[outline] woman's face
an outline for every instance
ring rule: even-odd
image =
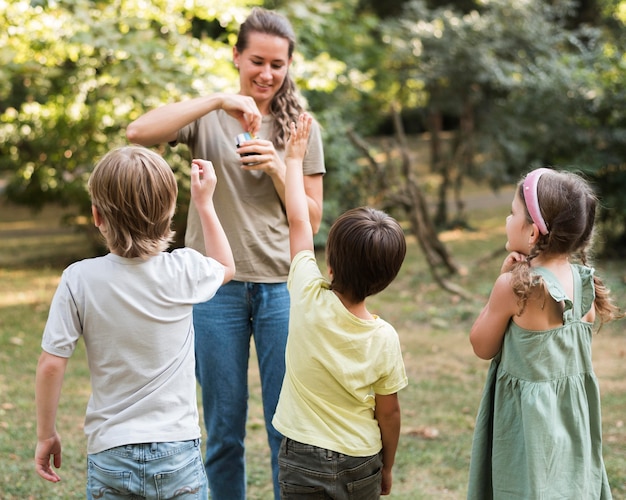
[[[520,197],[517,189],[512,204],[511,212],[506,221],[506,233],[507,237],[506,250],[510,252],[516,251],[526,256],[529,252],[530,246],[530,237],[533,230],[533,225],[528,222],[526,215],[526,209],[523,201]]]
[[[234,64],[238,67],[240,76],[240,93],[251,97],[255,100],[260,111],[264,114],[269,113],[269,106],[273,98],[281,87],[287,74],[291,59],[288,54],[289,48],[289,41],[281,37],[255,32],[251,32],[248,37],[248,46],[241,54],[234,46],[233,51]]]

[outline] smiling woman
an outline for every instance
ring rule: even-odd
[[[296,43],[295,34],[288,20],[276,12],[255,8],[241,26],[233,52],[233,62],[239,73],[239,90],[235,93],[220,93],[171,104],[150,111],[127,126],[127,136],[130,141],[149,146],[164,142],[188,145],[193,157],[212,160],[218,179],[215,197],[215,208],[226,230],[235,258],[237,271],[234,280],[221,288],[213,299],[194,308],[194,321],[198,380],[201,386],[207,440],[206,465],[212,499],[244,500],[246,496],[245,440],[248,403],[248,363],[253,337],[259,361],[266,433],[270,445],[275,498],[279,498],[277,456],[282,437],[271,424],[284,376],[284,356],[288,325],[289,297],[286,285],[290,262],[287,218],[285,214],[285,147],[291,123],[304,111],[289,71]],[[322,213],[324,158],[319,124],[314,121],[302,167],[307,205],[313,230],[319,229]],[[192,204],[188,215],[185,244],[202,252],[203,243],[196,209]],[[237,145],[236,138],[247,132],[252,138]]]

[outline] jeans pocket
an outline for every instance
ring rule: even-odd
[[[200,498],[200,494],[203,490],[206,483],[206,473],[200,456],[198,455],[182,466],[174,470],[156,472],[153,476],[158,497],[159,500],[165,500],[173,498]]]
[[[380,498],[382,483],[382,469],[380,467],[370,475],[350,482],[346,485],[349,496],[350,499],[357,500],[376,500]]]
[[[100,466],[90,459],[88,463],[87,482],[88,498],[98,499],[99,498],[115,498],[116,496],[127,497],[131,492],[131,472],[129,471],[107,469]]]
[[[305,497],[308,500],[315,500],[317,499],[322,500],[326,499],[324,486],[311,486],[292,484],[282,481],[280,484],[280,492],[281,500],[293,500]]]

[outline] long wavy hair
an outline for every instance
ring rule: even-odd
[[[288,43],[288,55],[290,59],[295,49],[296,37],[292,26],[288,19],[282,15],[256,6],[241,25],[235,46],[241,54],[249,45],[249,37],[251,33],[261,33],[286,39]],[[290,123],[297,120],[297,118],[304,110],[299,97],[296,86],[288,70],[285,76],[283,84],[274,97],[270,105],[270,111],[275,120],[274,128],[269,138],[278,149],[284,149],[288,138]]]
[[[546,235],[540,235],[535,245],[530,250],[527,260],[512,269],[512,284],[522,313],[531,294],[537,292],[537,286],[542,282],[531,274],[530,262],[539,255],[558,255],[567,254],[571,261],[588,265],[593,244],[596,209],[598,200],[591,186],[580,176],[571,172],[552,170],[540,176],[537,187],[537,196],[541,213],[549,231]],[[624,316],[613,303],[609,295],[609,291],[598,276],[594,273],[595,297],[595,308],[602,324]],[[522,179],[517,186],[517,194],[524,203],[527,222],[532,225],[532,219],[526,207]]]

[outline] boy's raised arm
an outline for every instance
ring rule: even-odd
[[[312,122],[312,118],[308,113],[304,113],[299,116],[297,124],[291,123],[290,128],[290,134],[285,153],[286,176],[285,183],[285,200],[287,216],[289,224],[291,260],[302,250],[313,250],[313,231],[309,215],[309,209],[304,187],[303,170],[303,160],[305,155]]]
[[[216,260],[226,267],[223,284],[232,279],[235,273],[235,262],[229,242],[214,207],[213,196],[217,180],[213,166],[210,161],[193,159],[191,170],[191,194],[197,208],[201,221],[205,246],[206,255]]]

